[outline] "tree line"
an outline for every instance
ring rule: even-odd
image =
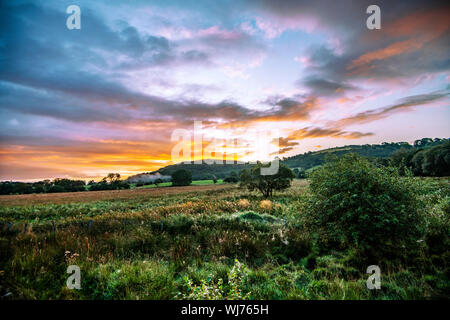
[[[0,195],[21,194],[44,193],[77,192],[84,191],[112,190],[123,189],[130,189],[130,184],[121,180],[120,179],[120,174],[116,173],[111,173],[98,182],[92,180],[87,183],[83,180],[78,180],[63,178],[57,178],[53,180],[48,179],[40,181],[27,183],[28,182],[18,182],[8,181],[0,182]]]
[[[426,147],[426,145],[421,144],[415,145],[414,149],[406,149],[402,148],[391,155],[390,159],[393,165],[400,168],[402,173],[409,169],[416,176],[431,176],[433,177],[450,176],[450,141],[447,141],[442,144],[430,147]]]

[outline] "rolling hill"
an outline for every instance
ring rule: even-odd
[[[407,149],[407,150],[427,148],[444,143],[450,139],[428,138],[417,140],[412,144],[405,142],[394,142],[390,143],[386,142],[379,144],[351,145],[325,149],[313,152],[308,152],[290,157],[283,158],[281,162],[293,169],[298,168],[305,170],[318,166],[324,163],[327,155],[333,154],[339,157],[347,153],[353,152],[366,157],[377,158],[387,158],[395,152],[401,149]],[[217,178],[222,179],[230,175],[233,171],[238,174],[241,170],[250,168],[252,164],[240,162],[233,164],[186,164],[182,163],[168,166],[159,169],[155,171],[129,177],[128,180],[133,181],[138,176],[143,177],[147,176],[160,175],[167,177],[179,169],[186,169],[192,173],[193,180],[211,179],[214,174]]]

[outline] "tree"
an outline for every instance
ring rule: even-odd
[[[407,148],[402,148],[390,154],[390,158],[391,160],[393,165],[397,167],[405,166],[409,166],[415,151]]]
[[[223,181],[227,183],[237,183],[239,182],[239,178],[236,172],[235,171],[231,171],[229,176],[226,177]]]
[[[227,183],[235,183],[239,182],[239,179],[237,177],[229,176],[227,177],[223,180],[223,181]]]
[[[163,180],[159,178],[155,180],[154,183],[156,186],[157,188],[159,184],[163,183]]]
[[[212,175],[212,179],[214,184],[216,184],[218,180],[216,176],[214,175]]]
[[[423,153],[422,170],[424,175],[429,176],[446,176],[450,175],[450,142],[443,143],[445,144],[432,147],[424,151]]]
[[[57,178],[53,180],[53,185],[62,187],[66,192],[86,191],[85,185],[85,181],[81,180],[72,180],[64,178]],[[61,190],[63,189],[59,188],[54,189],[53,187],[53,190]],[[61,191],[56,191],[58,192],[63,192]],[[54,192],[56,192],[55,191],[51,191]]]
[[[49,188],[48,193],[52,193],[67,192],[67,191],[63,186],[59,185],[54,185]]]
[[[414,147],[418,147],[422,148],[433,143],[433,139],[429,138],[422,138],[422,139],[414,141]]]
[[[299,170],[296,176],[299,179],[306,179],[307,177],[306,171],[302,169],[300,170]]]
[[[261,175],[261,168],[270,166],[270,164],[263,164],[259,163],[254,166],[248,171],[244,169],[241,174],[240,180],[241,180],[240,186],[245,187],[250,191],[257,190],[262,193],[263,197],[267,198],[273,195],[273,190],[280,191],[286,189],[291,186],[291,183],[295,176],[292,170],[286,166],[280,163],[280,165],[277,173],[273,175]]]
[[[179,169],[172,174],[172,185],[175,186],[187,186],[191,184],[192,180],[192,176],[191,172],[184,169]]]
[[[120,180],[120,176],[121,177],[119,173],[110,173],[104,178],[103,179],[104,181],[109,183],[111,184]]]

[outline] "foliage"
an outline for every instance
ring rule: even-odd
[[[292,171],[294,172],[296,178],[301,179],[305,179],[307,176],[306,171],[302,169],[296,168]]]
[[[99,182],[90,184],[89,189],[89,191],[112,190],[127,189],[130,189],[130,184],[124,181],[120,181],[120,174],[118,173],[110,173]]]
[[[184,277],[185,284],[187,288],[188,294],[179,293],[182,299],[195,300],[248,300],[250,296],[251,292],[244,293],[244,288],[246,284],[248,276],[248,268],[242,263],[235,259],[234,265],[230,272],[227,273],[228,282],[225,286],[223,278],[219,278],[216,284],[212,275],[209,276],[208,279],[201,279],[200,285],[194,284],[192,279],[187,276]]]
[[[239,181],[239,177],[235,171],[231,171],[229,175],[225,178],[222,180],[226,183],[238,183]]]
[[[0,182],[0,194],[20,194],[43,193],[71,192],[86,191],[86,186],[84,181],[80,180],[62,179],[57,178],[52,181],[46,180],[31,183],[15,182]]]
[[[387,158],[394,152],[402,148],[412,149],[412,146],[406,142],[396,142],[390,143],[384,142],[381,144],[351,145],[340,147],[326,149],[314,152],[308,152],[283,159],[283,163],[292,168],[301,168],[306,171],[311,168],[324,164],[327,156],[331,154],[340,157],[349,153],[356,153],[362,156],[373,158]]]
[[[261,168],[266,168],[270,166],[270,164],[263,164],[259,163],[250,169],[249,171],[245,170],[241,173],[240,180],[241,180],[240,185],[242,187],[246,187],[250,191],[256,190],[260,191],[265,198],[272,196],[274,190],[279,191],[289,188],[291,185],[291,183],[295,176],[291,169],[280,163],[277,173],[273,175],[261,175]]]
[[[120,180],[120,176],[121,177],[119,173],[108,173],[107,176],[102,179],[102,183],[103,182],[111,184],[116,182]]]
[[[219,179],[224,179],[229,176],[234,171],[238,172],[244,168],[249,169],[252,165],[245,163],[240,162],[232,163],[214,163],[210,164],[204,162],[200,164],[194,163],[183,163],[172,165],[167,166],[160,169],[158,171],[152,172],[152,174],[159,173],[163,175],[167,175],[171,176],[175,171],[179,169],[183,169],[192,172],[192,180],[211,180],[211,175],[215,175]]]
[[[192,182],[192,176],[191,172],[188,171],[183,169],[179,169],[172,174],[172,185],[175,186],[187,186],[191,184]]]
[[[423,228],[422,217],[419,210],[420,204],[417,194],[418,189],[416,184],[411,178],[401,177],[396,169],[376,166],[369,161],[355,154],[348,154],[339,159],[333,158],[310,175],[311,183],[311,196],[308,201],[308,208],[305,214],[310,229],[317,231],[321,245],[342,249],[351,247],[355,247],[374,256],[385,253],[389,251],[399,253],[406,248],[414,247],[422,234]]]
[[[450,176],[450,140],[436,145],[427,141],[420,143],[414,145],[418,147],[411,150],[401,149],[390,156],[393,164],[401,169],[403,174],[408,169],[412,171],[417,176]]]

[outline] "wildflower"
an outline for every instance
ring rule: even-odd
[[[250,206],[250,202],[246,199],[240,199],[238,202],[238,206],[243,209],[244,209]]]
[[[260,203],[260,208],[264,210],[265,211],[271,211],[273,206],[271,201],[269,200],[262,200]]]

